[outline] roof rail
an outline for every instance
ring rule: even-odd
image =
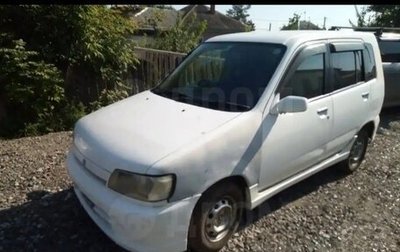
[[[376,33],[374,34],[378,36],[382,35],[383,32],[400,32],[400,28],[392,27],[355,27],[337,26],[333,26],[328,30],[333,30],[348,29],[352,29],[355,31],[373,31]]]

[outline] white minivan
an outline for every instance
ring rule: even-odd
[[[201,44],[184,59],[182,63],[156,87],[105,107],[80,119],[75,125],[73,145],[67,157],[67,166],[77,197],[94,222],[112,239],[121,246],[131,251],[216,251],[222,248],[237,228],[244,209],[253,209],[273,195],[323,169],[340,162],[339,167],[351,172],[358,168],[364,157],[368,142],[375,137],[384,96],[384,81],[380,52],[375,36],[371,33],[327,31],[281,31],[277,32],[251,32],[230,34],[214,37]]]

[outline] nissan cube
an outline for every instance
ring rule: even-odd
[[[369,142],[374,139],[379,122],[379,115],[384,97],[384,80],[379,48],[374,35],[369,33],[326,31],[297,31],[259,32],[255,31],[218,36],[203,42],[184,59],[181,64],[155,87],[100,109],[80,119],[75,125],[73,143],[67,158],[68,172],[74,183],[74,190],[83,207],[98,226],[116,243],[130,251],[219,251],[236,231],[245,209],[253,209],[278,192],[338,162],[337,168],[353,173],[363,160]]]

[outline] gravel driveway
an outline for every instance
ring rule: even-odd
[[[288,189],[277,195],[253,211],[246,213],[241,229],[233,237],[222,251],[400,251],[400,113],[394,110],[383,112],[381,127],[374,143],[369,146],[365,162],[356,173],[346,176],[333,166]],[[12,140],[0,140],[0,251],[123,251],[100,231],[80,206],[71,188],[71,184],[64,165],[65,155],[71,143],[72,132],[61,132],[38,137],[24,138]]]

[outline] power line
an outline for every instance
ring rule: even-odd
[[[249,18],[254,21],[254,20],[263,21],[271,21],[284,22],[288,22],[289,19],[283,19],[285,20],[281,19],[283,20],[279,19],[272,19],[256,18]],[[323,18],[316,18],[318,19],[314,19],[312,20],[318,21],[322,21],[325,19]]]

